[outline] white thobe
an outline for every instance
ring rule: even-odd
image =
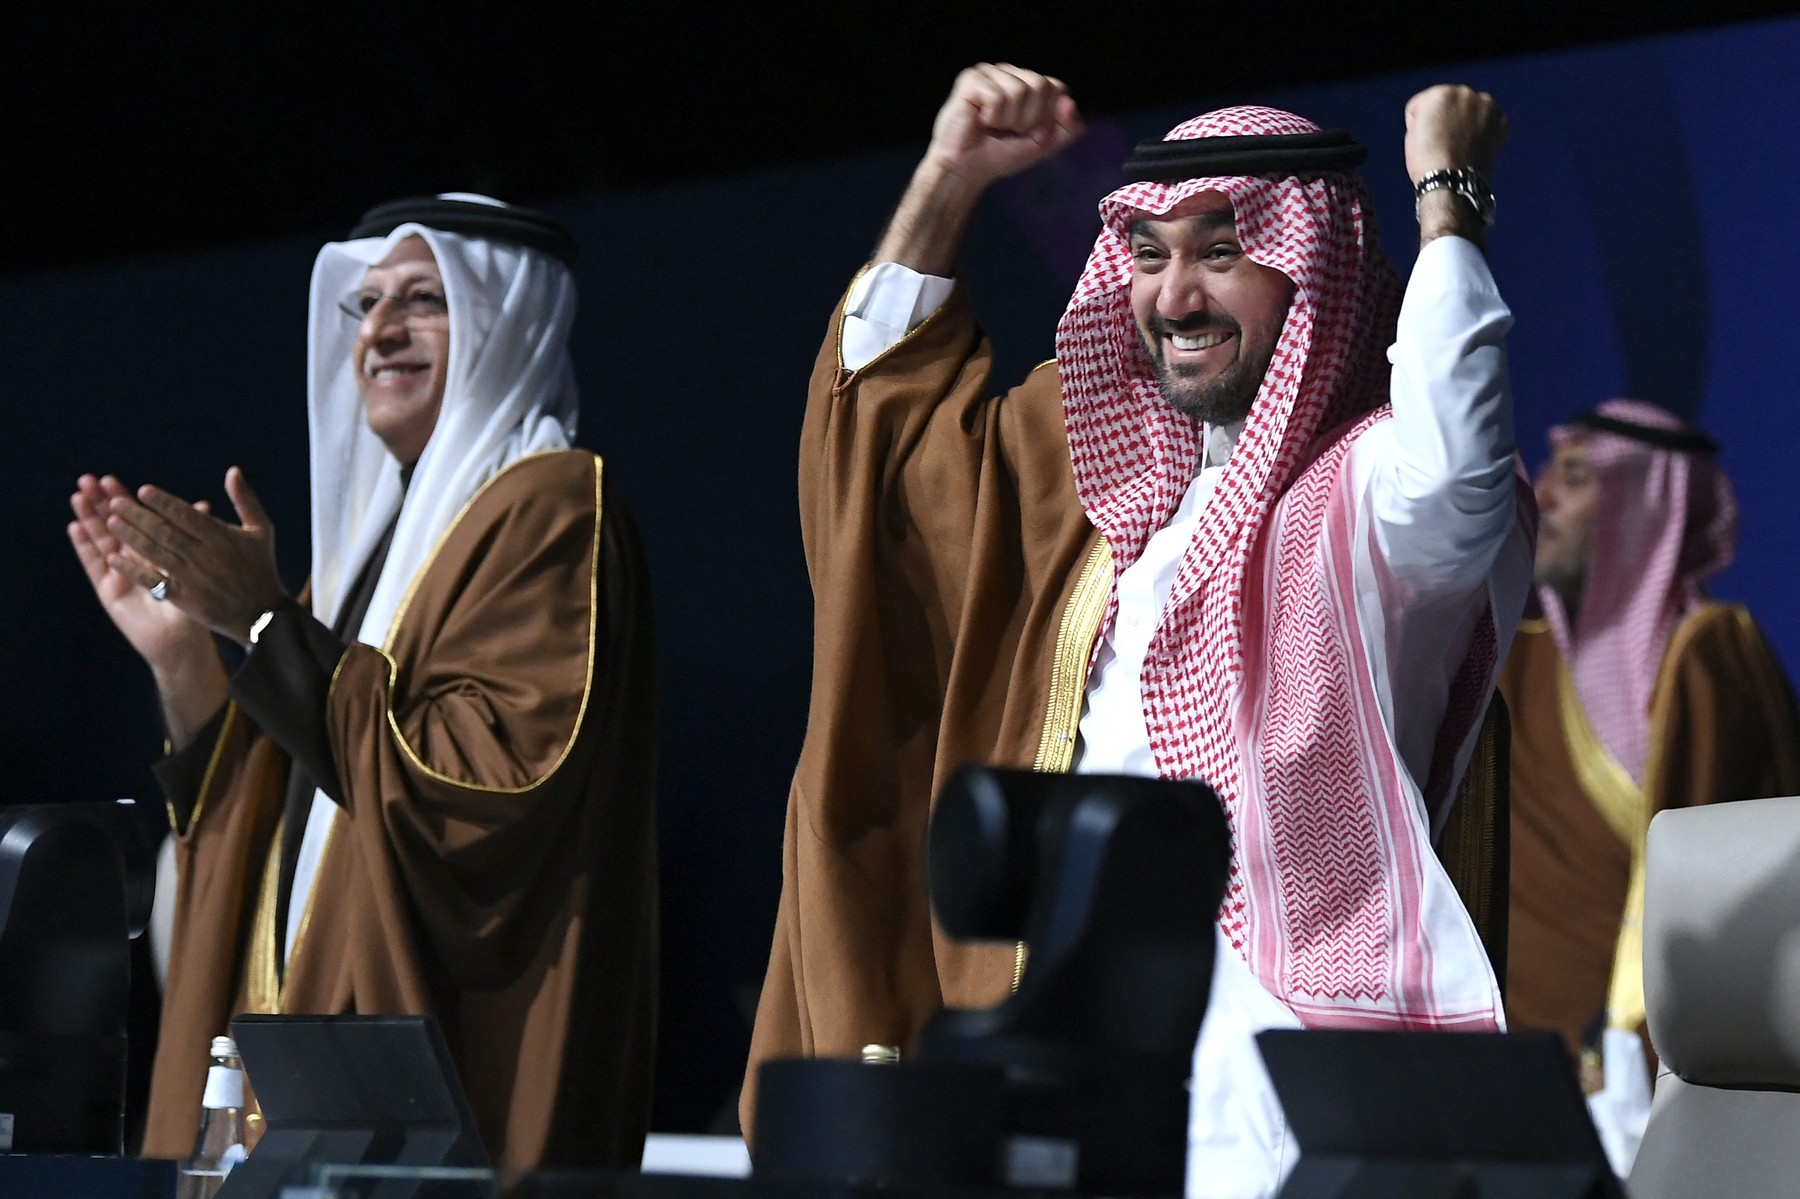
[[[1530,583],[1532,548],[1516,519],[1511,400],[1503,343],[1511,318],[1479,250],[1464,239],[1442,236],[1423,247],[1409,280],[1390,357],[1393,418],[1363,431],[1349,453],[1359,521],[1369,520],[1389,584],[1384,595],[1370,558],[1358,555],[1355,572],[1359,630],[1367,640],[1384,721],[1405,767],[1417,784],[1426,778],[1449,691],[1483,607],[1490,605],[1500,646],[1510,643]],[[1245,1199],[1274,1195],[1298,1154],[1252,1039],[1263,1028],[1300,1026],[1292,1012],[1261,985],[1243,960],[1217,932],[1217,961],[1209,1005],[1195,1053],[1187,1193],[1190,1199]],[[1142,705],[1143,662],[1184,556],[1242,427],[1207,427],[1196,475],[1175,514],[1118,577],[1118,615],[1103,637],[1088,681],[1074,770],[1093,773],[1159,774]],[[840,352],[845,369],[858,370],[901,339],[947,300],[953,281],[882,262],[863,272],[846,301]]]

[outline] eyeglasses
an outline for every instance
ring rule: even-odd
[[[409,325],[426,325],[440,322],[447,318],[449,312],[446,297],[440,292],[421,288],[402,293],[386,293],[364,288],[346,293],[338,302],[338,307],[347,317],[360,324],[385,300],[393,300],[399,309],[401,321]]]

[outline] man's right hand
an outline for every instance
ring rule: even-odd
[[[68,536],[92,588],[109,617],[153,671],[172,740],[179,748],[201,729],[226,698],[225,672],[209,632],[170,603],[159,602],[109,561],[133,553],[109,531],[105,518],[113,498],[128,494],[117,478],[83,475],[70,499],[75,518],[67,527]]]
[[[980,198],[993,182],[1024,170],[1053,155],[1081,135],[1083,127],[1076,105],[1060,80],[1005,64],[981,64],[960,72],[949,97],[935,118],[931,143],[876,250],[875,262],[894,262],[926,275],[951,276],[964,232]]]
[[[1060,80],[1007,64],[979,64],[961,72],[936,118],[925,164],[956,174],[983,188],[998,180],[1020,172],[1057,153],[1083,133],[1083,125],[1075,103]]]

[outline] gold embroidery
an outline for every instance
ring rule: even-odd
[[[1048,704],[1039,747],[1032,768],[1040,772],[1062,772],[1068,769],[1073,759],[1091,651],[1111,594],[1113,563],[1109,542],[1098,534],[1064,609],[1057,636]]]
[[[1630,843],[1632,854],[1630,880],[1616,945],[1607,1001],[1608,1025],[1636,1032],[1647,1016],[1643,977],[1643,918],[1646,882],[1647,829],[1652,815],[1649,799],[1657,794],[1666,726],[1671,716],[1669,694],[1663,690],[1661,674],[1653,695],[1648,752],[1639,808],[1640,820]],[[1703,607],[1673,632],[1661,665],[1681,660],[1695,636],[1711,621],[1705,618],[1721,609]]]
[[[1033,770],[1040,772],[1066,772],[1072,762],[1086,681],[1088,663],[1111,592],[1113,566],[1109,542],[1097,535],[1094,547],[1087,556],[1059,621],[1047,711]],[[1029,945],[1017,942],[1011,988],[1014,993],[1020,988],[1029,955]]]
[[[198,825],[226,743],[239,710],[235,700],[228,700],[225,716],[211,753],[207,767],[187,823],[187,830],[190,834]],[[176,815],[173,804],[166,801],[171,830],[179,836],[181,832],[176,823]]]
[[[285,987],[284,974],[289,974],[301,952],[319,891],[318,881],[324,876],[325,865],[336,839],[341,813],[335,812],[319,859],[313,885],[307,897],[293,941],[293,951],[287,955],[287,972],[278,967],[280,947],[276,921],[279,887],[280,848],[282,844],[285,816],[277,823],[266,862],[253,923],[251,940],[246,963],[247,996],[250,1012],[258,1014],[279,1014],[283,1009]],[[289,920],[295,917],[290,905]]]
[[[853,278],[838,306],[839,316],[835,333],[835,345],[838,376],[833,391],[841,391],[851,380],[893,353],[937,319],[948,305],[949,301],[940,306],[896,341],[854,371],[846,372],[843,362],[842,345],[843,322],[846,318],[844,311],[851,293],[862,276],[875,264],[870,263],[861,267]]]
[[[1631,874],[1626,903],[1622,914],[1608,991],[1606,1011],[1609,1026],[1635,1032],[1645,1019],[1647,1010],[1644,991],[1642,950],[1643,944],[1642,922],[1645,890],[1644,849],[1642,844],[1634,847]]]
[[[282,984],[277,962],[275,918],[278,900],[280,852],[285,817],[277,823],[263,869],[263,877],[252,926],[252,934],[246,962],[246,984],[250,1011],[255,1014],[274,1014],[280,1012]]]
[[[1557,665],[1559,703],[1563,735],[1577,780],[1596,809],[1614,832],[1628,847],[1640,839],[1647,824],[1645,793],[1600,740],[1587,718],[1574,685],[1572,674],[1566,662],[1559,657]]]
[[[468,791],[491,794],[522,794],[540,787],[557,772],[573,750],[590,701],[595,668],[598,614],[598,579],[602,554],[603,501],[602,497],[603,461],[594,457],[595,516],[589,590],[589,617],[586,664],[582,699],[568,739],[554,763],[543,775],[517,787],[486,786],[454,778],[430,768],[406,739],[393,709],[393,695],[397,680],[397,662],[390,651],[419,581],[433,564],[445,541],[472,505],[474,497],[465,505],[417,572],[387,634],[385,647],[376,650],[388,664],[388,689],[385,704],[386,718],[393,739],[413,767],[429,779]],[[328,693],[328,706],[332,703],[344,659],[340,659]],[[479,497],[494,480],[490,480],[475,496]],[[509,470],[536,454],[508,466]]]
[[[414,576],[391,624],[383,648],[375,650],[389,663],[389,690],[386,706],[388,724],[403,752],[421,771],[438,780],[472,790],[511,793],[531,790],[553,775],[572,750],[590,698],[596,650],[601,537],[603,462],[594,457],[595,519],[592,568],[590,574],[588,651],[583,696],[571,736],[552,768],[543,777],[519,788],[477,787],[437,773],[424,764],[403,737],[392,709],[392,690],[397,677],[397,664],[390,652],[402,620],[424,575],[435,561],[449,536],[479,497],[502,475],[538,454],[516,460],[486,482],[460,510]],[[279,856],[285,818],[276,826],[252,923],[252,935],[246,963],[246,981],[250,1011],[271,1015],[282,1010],[284,990],[283,972],[277,967],[279,947],[275,920],[279,889]],[[288,960],[290,970],[305,946],[318,893],[317,880],[323,875],[338,834],[341,813],[335,813],[319,858],[315,883],[300,914]],[[345,662],[350,655],[346,651],[333,669],[326,706],[331,707]],[[211,765],[202,786],[202,798],[213,773]],[[237,709],[234,704],[227,718],[226,730]],[[215,747],[214,766],[219,753]]]
[[[501,478],[525,463],[546,455],[571,452],[566,450],[549,450],[524,456],[508,464],[478,488],[464,504],[439,536],[428,554],[411,579],[390,623],[382,648],[391,649],[403,619],[423,579],[432,567],[447,541],[473,506]],[[599,524],[598,516],[600,507],[598,496],[601,466],[601,460],[595,455],[596,479],[596,548],[598,544]]]

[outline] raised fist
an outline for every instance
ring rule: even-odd
[[[982,186],[1024,170],[1061,150],[1084,131],[1077,107],[1060,80],[1006,64],[980,64],[962,71],[935,121],[926,161]]]
[[[1433,171],[1472,167],[1490,180],[1497,155],[1509,131],[1509,121],[1490,95],[1462,85],[1437,85],[1413,96],[1405,108],[1405,160],[1408,173],[1414,185]]]

